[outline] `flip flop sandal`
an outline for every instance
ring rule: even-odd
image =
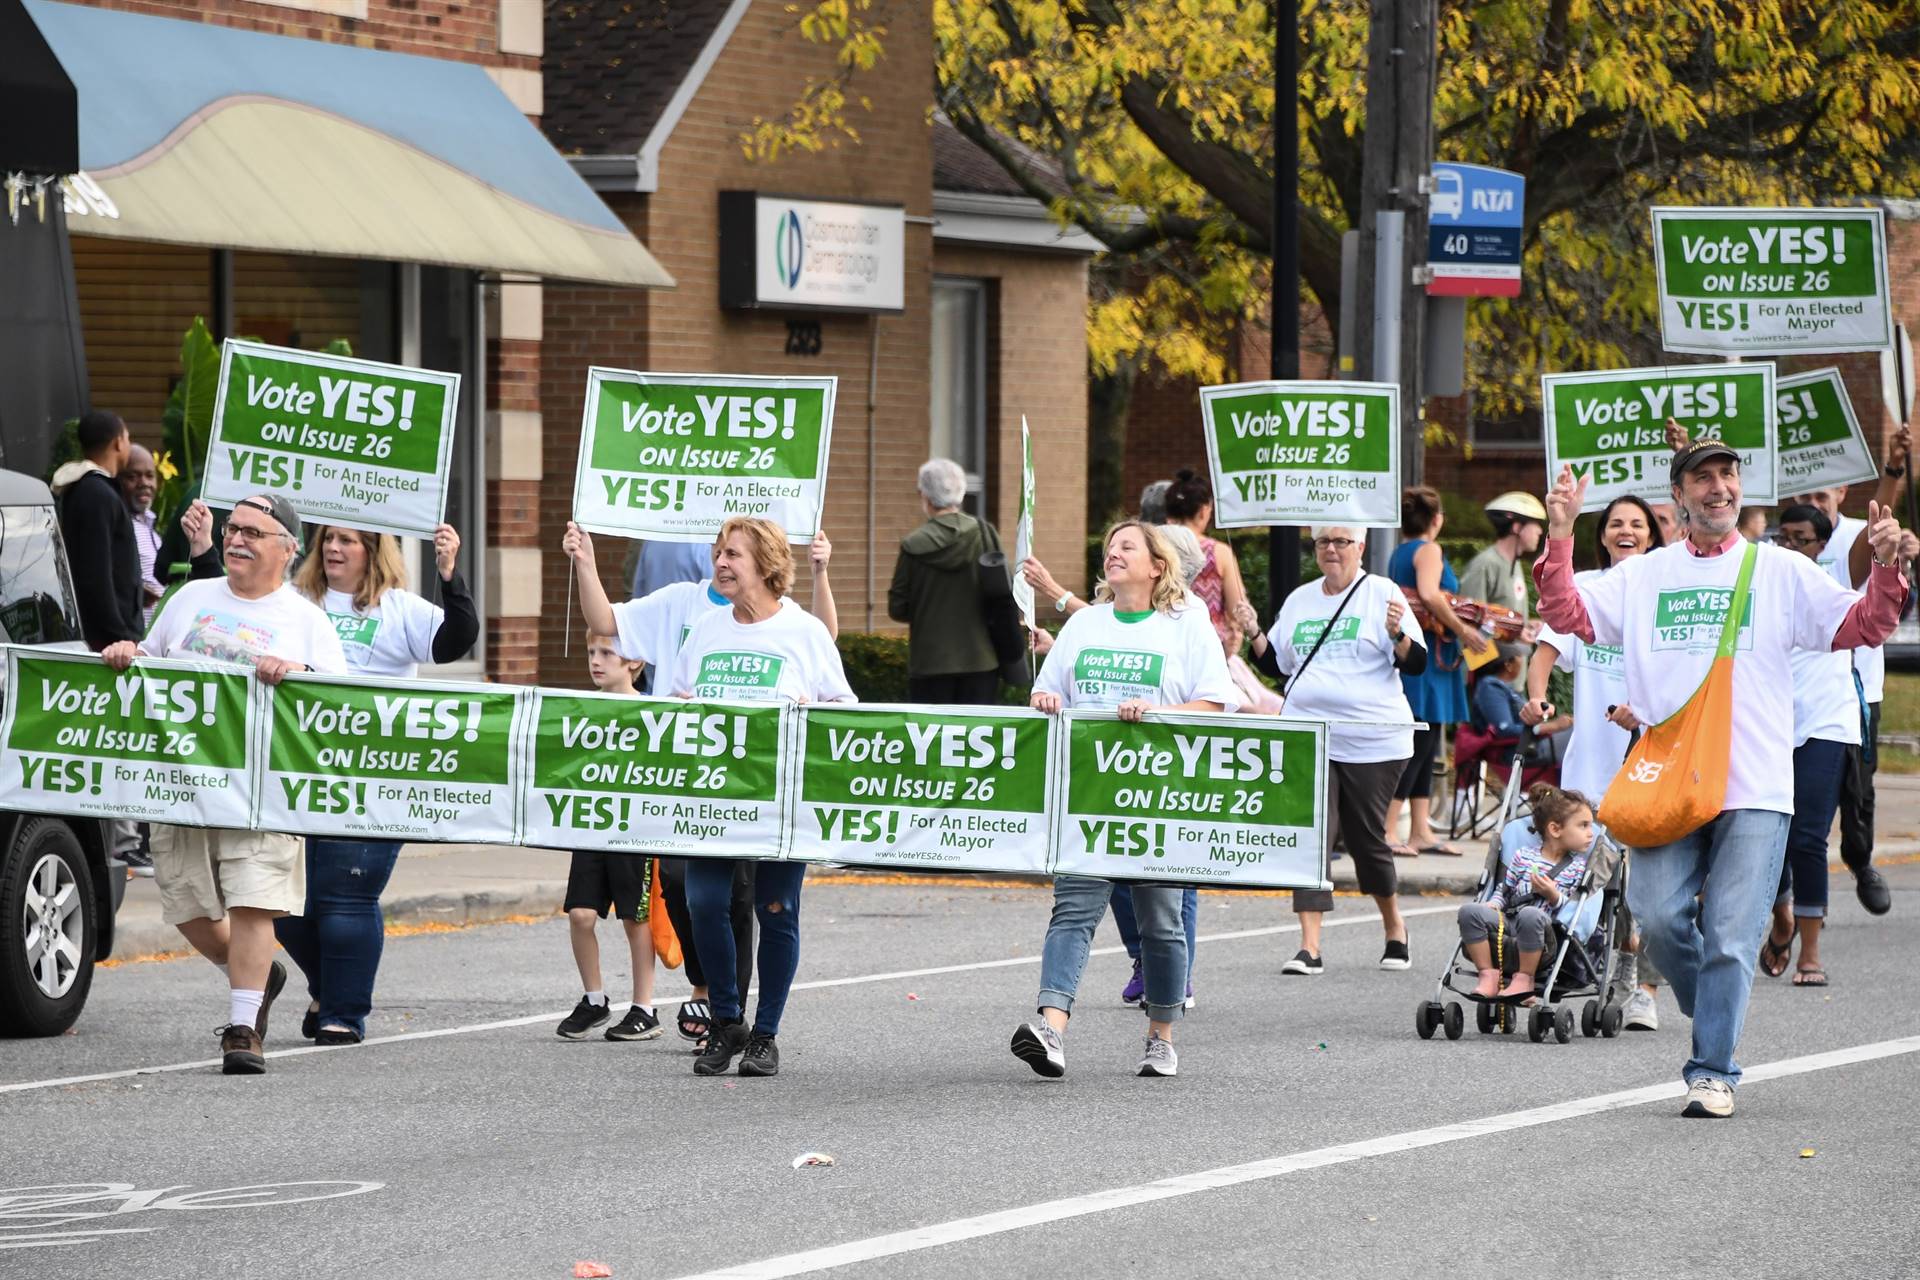
[[[1392,855],[1396,857],[1411,858],[1418,856],[1418,851],[1408,844],[1400,842],[1390,842],[1389,848]]]
[[[1792,935],[1783,943],[1775,943],[1770,928],[1768,936],[1764,943],[1759,962],[1760,969],[1769,977],[1778,978],[1784,974],[1791,958]]]
[[[1800,969],[1796,971],[1792,983],[1795,987],[1818,988],[1828,987],[1829,983],[1824,968],[1817,967],[1810,969]]]
[[[712,1014],[708,1001],[690,999],[680,1004],[676,1020],[678,1033],[684,1039],[698,1043],[703,1042],[711,1025]]]
[[[1436,842],[1419,848],[1418,853],[1452,857],[1465,857],[1463,851],[1450,845],[1440,842]]]

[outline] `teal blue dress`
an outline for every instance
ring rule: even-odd
[[[1461,650],[1458,640],[1449,632],[1426,631],[1430,659],[1420,675],[1401,674],[1405,694],[1415,720],[1437,725],[1464,723],[1470,720]],[[1389,577],[1412,594],[1418,586],[1414,561],[1416,553],[1428,542],[1424,538],[1402,543],[1393,553],[1389,563]],[[1458,578],[1444,556],[1440,588],[1450,594],[1458,591]]]

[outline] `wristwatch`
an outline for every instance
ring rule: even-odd
[[[1898,466],[1888,466],[1883,469],[1884,477],[1896,479],[1905,477],[1907,469],[1905,465]]]
[[[1054,603],[1055,608],[1057,613],[1064,614],[1067,612],[1067,606],[1069,602],[1073,597],[1073,593],[1069,591],[1060,596]]]

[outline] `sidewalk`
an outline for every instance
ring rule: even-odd
[[[405,846],[382,902],[389,926],[463,925],[558,912],[563,899],[570,855],[566,851],[481,845],[419,844]],[[185,944],[176,930],[161,921],[157,890],[150,879],[130,879],[117,920],[116,959],[181,951]],[[1876,858],[1920,855],[1920,776],[1884,775],[1878,779]],[[1397,860],[1401,892],[1408,896],[1470,894],[1476,886],[1487,846],[1484,839],[1453,841],[1467,855],[1459,858],[1429,855]],[[1351,861],[1342,857],[1332,863],[1336,889],[1357,888]],[[1838,840],[1831,846],[1838,865]],[[853,869],[836,874],[862,874]]]

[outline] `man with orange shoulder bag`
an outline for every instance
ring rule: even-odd
[[[1875,561],[1863,594],[1849,592],[1805,556],[1744,540],[1737,531],[1742,495],[1739,454],[1717,440],[1702,439],[1674,454],[1670,474],[1672,500],[1686,512],[1686,537],[1576,586],[1572,564],[1572,534],[1588,485],[1564,467],[1547,498],[1548,541],[1534,569],[1541,617],[1559,632],[1622,649],[1629,703],[1648,728],[1609,787],[1599,817],[1616,839],[1636,849],[1628,899],[1648,947],[1693,1025],[1691,1055],[1681,1071],[1688,1088],[1684,1116],[1731,1117],[1740,1071],[1734,1056],[1779,878],[1793,806],[1791,653],[1879,644],[1892,633],[1908,588],[1896,562],[1901,534],[1891,513],[1872,503],[1867,532]]]

